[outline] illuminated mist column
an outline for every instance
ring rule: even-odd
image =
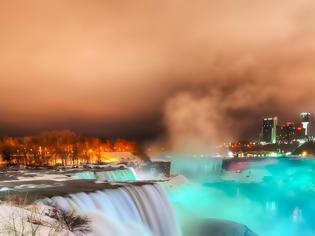
[[[308,131],[309,125],[311,121],[311,113],[305,112],[304,112],[300,114],[301,118],[301,122],[303,127],[305,131],[305,136],[308,136],[309,132]]]

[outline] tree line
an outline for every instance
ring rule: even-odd
[[[21,137],[5,137],[0,139],[0,154],[2,158],[2,163],[13,165],[38,166],[61,165],[76,165],[84,163],[97,163],[108,162],[107,156],[105,154],[109,152],[137,152],[138,148],[135,142],[121,139],[114,141],[104,140],[94,137],[83,137],[71,131],[56,131],[44,132],[38,135]]]

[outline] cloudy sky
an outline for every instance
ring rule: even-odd
[[[144,139],[158,136],[164,133],[173,133],[186,128],[199,136],[198,130],[207,129],[209,134],[223,139],[257,137],[262,117],[278,115],[282,121],[295,119],[301,111],[315,112],[315,0],[216,0],[171,0],[140,0],[132,1],[110,0],[69,0],[23,1],[11,0],[0,2],[0,134],[25,134],[54,129],[71,129],[80,133],[98,135],[106,137],[132,137]]]

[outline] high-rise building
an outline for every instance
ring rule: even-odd
[[[277,138],[280,143],[285,143],[287,144],[300,139],[304,139],[305,137],[305,130],[302,125],[301,123],[287,122],[286,124],[279,126],[279,130]]]
[[[303,123],[300,123],[296,125],[295,132],[295,139],[297,140],[301,139],[305,139],[306,135],[306,131],[302,124]]]
[[[274,118],[264,118],[263,120],[263,124],[261,132],[261,140],[262,142],[271,143],[275,144],[277,141],[277,128],[278,118],[276,117],[272,117]]]
[[[286,124],[279,126],[278,139],[280,143],[290,143],[295,139],[296,133],[296,126],[294,122],[286,122]]]
[[[305,136],[308,136],[309,134],[309,125],[311,121],[311,113],[307,112],[304,112],[300,114],[301,119],[301,123],[303,127],[303,128],[305,131]]]

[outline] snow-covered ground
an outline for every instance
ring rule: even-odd
[[[0,224],[0,235],[16,236],[35,235],[50,235],[67,236],[84,235],[83,232],[77,231],[71,232],[63,222],[59,221],[53,217],[54,209],[48,206],[39,206],[31,205],[25,206],[12,204],[8,203],[0,203],[0,215],[1,219]]]

